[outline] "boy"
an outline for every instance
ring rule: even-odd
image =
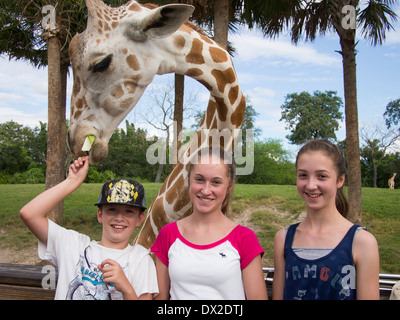
[[[142,185],[136,181],[121,179],[106,182],[103,186],[97,204],[97,219],[102,225],[102,236],[99,242],[91,241],[89,237],[72,230],[68,230],[47,219],[47,215],[56,204],[73,192],[84,182],[89,166],[88,156],[78,158],[69,168],[69,175],[64,181],[40,194],[21,209],[20,216],[26,225],[39,240],[39,257],[52,263],[58,267],[58,279],[55,299],[152,299],[153,295],[158,293],[157,281],[155,267],[148,250],[139,245],[131,246],[129,241],[134,229],[140,225],[144,217],[145,203],[145,191]]]

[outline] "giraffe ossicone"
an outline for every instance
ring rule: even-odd
[[[95,139],[89,154],[91,163],[98,163],[108,155],[108,141],[115,130],[137,103],[145,90],[156,74],[177,73],[191,77],[203,84],[210,92],[209,103],[199,129],[184,153],[186,159],[200,148],[209,145],[213,139],[209,134],[202,134],[207,130],[211,132],[230,130],[231,135],[221,135],[216,142],[230,153],[233,149],[237,132],[243,122],[245,103],[230,56],[224,49],[187,21],[193,10],[192,5],[174,4],[157,7],[153,5],[142,5],[133,0],[120,7],[114,8],[108,6],[100,0],[86,0],[88,11],[87,29],[82,33],[75,35],[70,44],[70,57],[73,70],[73,89],[71,99],[71,112],[68,139],[71,154],[75,157],[86,154],[81,149],[87,135],[94,135]],[[151,245],[162,226],[169,222],[177,220],[189,211],[191,207],[186,183],[188,164],[178,160],[178,163],[165,181],[152,203],[136,241],[146,247]]]

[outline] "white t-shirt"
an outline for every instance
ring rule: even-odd
[[[147,249],[139,245],[132,246],[128,244],[126,248],[122,250],[108,248],[100,245],[95,241],[90,240],[88,236],[79,233],[73,230],[68,230],[58,225],[50,220],[49,221],[47,246],[39,241],[38,251],[39,257],[50,262],[58,267],[58,278],[56,290],[55,299],[92,300],[107,300],[122,299],[122,294],[115,289],[113,285],[106,285],[103,280],[102,273],[97,266],[103,261],[108,258],[112,259],[119,263],[138,296],[147,293],[158,294],[158,288],[156,272],[154,263]]]
[[[168,268],[170,279],[170,300],[192,300],[196,299],[205,300],[235,300],[246,299],[242,276],[242,270],[258,255],[264,253],[254,232],[248,228],[238,225],[224,238],[214,243],[206,245],[196,245],[186,240],[180,233],[176,222],[169,224],[162,228],[151,250]]]

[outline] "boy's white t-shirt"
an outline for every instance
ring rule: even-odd
[[[196,245],[186,240],[180,233],[176,222],[169,224],[162,228],[151,250],[168,268],[170,280],[170,300],[237,300],[246,299],[241,271],[258,255],[263,255],[264,251],[260,244],[254,232],[250,229],[239,225],[235,228],[224,238],[214,243],[206,245]]]
[[[158,294],[158,288],[156,272],[154,263],[147,249],[139,245],[128,245],[124,250],[113,249],[102,246],[88,237],[73,230],[68,230],[58,225],[50,220],[49,221],[47,246],[39,241],[38,252],[39,256],[42,260],[46,260],[58,267],[58,278],[56,290],[55,299],[92,300],[109,300],[122,299],[122,294],[116,290],[113,285],[106,285],[103,280],[102,273],[97,266],[106,259],[112,259],[119,263],[128,279],[133,286],[137,296],[146,293]]]

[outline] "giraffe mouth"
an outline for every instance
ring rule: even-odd
[[[80,132],[79,136],[74,136],[69,129],[68,134],[68,143],[71,155],[75,158],[88,155],[89,156],[89,160],[91,164],[98,164],[107,156],[108,152],[108,143],[102,138],[100,138],[100,134],[94,134],[94,132],[88,132],[82,136]],[[88,136],[92,136],[93,142],[92,140],[90,148],[85,148],[84,144],[85,140]],[[85,130],[78,130],[81,132]]]
[[[88,152],[90,163],[95,164],[97,164],[101,162],[107,156],[108,152],[108,143],[101,139],[96,139],[91,148]]]
[[[89,154],[89,150],[90,151],[95,140],[95,136],[93,135],[87,135],[82,147],[81,150]]]

